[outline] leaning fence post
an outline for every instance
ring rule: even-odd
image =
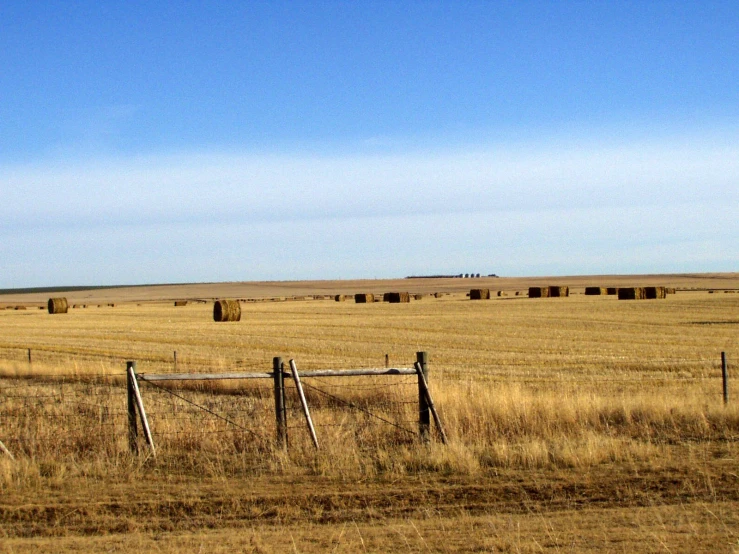
[[[430,440],[430,412],[423,381],[419,373],[418,382],[418,394],[419,416],[419,434],[422,441],[427,442]],[[417,362],[421,369],[421,373],[428,384],[428,353],[424,351],[416,352],[417,358]]]
[[[132,453],[138,454],[138,428],[136,416],[136,402],[134,388],[136,361],[127,361],[127,403],[129,448]]]
[[[419,381],[422,385],[424,389],[424,396],[426,397],[427,403],[432,414],[441,438],[443,444],[447,444],[448,440],[440,417],[437,411],[429,389],[421,368],[420,364],[416,361],[415,366],[418,375]]]
[[[723,393],[723,401],[724,405],[728,405],[728,377],[727,364],[726,353],[722,351],[721,355],[722,365],[722,371]]]
[[[319,445],[307,402],[296,365],[294,359],[289,361],[292,377],[295,384],[302,407],[310,435],[317,451],[319,449]]]
[[[174,351],[173,352],[174,370],[175,374],[177,371],[177,352],[176,350]]]
[[[274,386],[276,426],[276,430],[277,444],[279,448],[287,448],[287,427],[285,407],[285,395],[284,384],[283,363],[281,357],[273,357],[273,364]]]
[[[28,363],[31,364],[32,364],[32,359],[31,348],[28,348],[27,355],[28,359]]]
[[[145,440],[150,448],[152,456],[156,458],[156,452],[152,436],[141,396],[135,371],[135,361],[130,364],[127,369],[130,380],[135,406],[139,414]],[[134,420],[135,418],[135,409],[134,411]],[[131,414],[129,410],[129,418]]]
[[[0,440],[0,453],[2,453],[6,455],[12,460],[14,460],[14,458],[11,452],[6,448],[4,444]]]

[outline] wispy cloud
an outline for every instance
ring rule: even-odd
[[[396,276],[424,272],[492,271],[508,274],[730,270],[739,262],[739,224],[735,223],[739,200],[739,141],[720,137],[601,143],[536,141],[510,146],[496,145],[388,153],[262,155],[236,152],[207,152],[0,167],[0,185],[6,210],[0,229],[0,254],[7,262],[3,286],[39,284]]]
[[[198,153],[152,157],[110,158],[97,161],[0,168],[0,186],[11,213],[4,226],[54,226],[73,220],[82,223],[116,222],[207,221],[217,217],[225,221],[287,220],[398,214],[460,213],[618,206],[663,206],[715,197],[734,202],[739,199],[739,141],[727,144],[676,142],[672,143],[612,144],[535,144],[512,147],[496,146],[392,154],[316,155],[259,155],[235,153]]]

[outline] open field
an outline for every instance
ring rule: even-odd
[[[151,551],[342,552],[428,551],[451,552],[630,551],[739,552],[739,409],[733,389],[728,406],[722,403],[720,353],[728,352],[730,368],[739,352],[739,294],[707,292],[739,289],[739,274],[720,275],[576,278],[440,280],[201,285],[80,291],[67,295],[71,304],[89,304],[55,316],[38,309],[0,311],[0,438],[17,459],[0,458],[0,552],[57,551]],[[178,372],[271,371],[273,357],[294,358],[300,369],[382,367],[409,367],[419,350],[430,352],[430,384],[451,444],[421,444],[415,436],[417,413],[415,378],[305,379],[322,449],[316,452],[306,434],[292,383],[288,382],[290,448],[286,452],[276,446],[272,381],[234,381],[164,390],[143,382],[142,389],[158,450],[156,460],[127,452],[124,361],[136,359],[139,373],[173,372],[175,350]],[[243,302],[241,322],[213,323],[211,302],[174,307],[172,299],[275,298],[392,290],[449,293],[404,304],[336,302],[329,300]],[[676,286],[678,293],[664,300],[630,301],[580,295],[585,286],[652,285]],[[568,298],[529,299],[514,292],[546,283],[568,285],[574,294]],[[49,294],[0,295],[0,305],[44,304]],[[474,286],[506,291],[507,296],[472,302],[463,294]]]

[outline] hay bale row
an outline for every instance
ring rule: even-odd
[[[392,303],[410,303],[410,294],[407,292],[393,292],[385,294],[383,300]],[[386,296],[387,300],[384,300]]]
[[[607,288],[603,287],[594,287],[590,286],[592,287],[586,287],[585,290],[584,294],[587,295],[608,295]]]
[[[178,300],[180,301],[175,301],[174,304],[175,307],[187,306],[188,305],[188,301],[184,300]]]
[[[229,322],[240,321],[241,317],[241,310],[240,303],[235,300],[217,300],[214,305],[213,317],[215,322]]]
[[[652,286],[648,287],[624,287],[618,288],[618,299],[622,300],[661,299],[665,299],[667,295],[667,288],[663,286]]]
[[[569,286],[549,286],[549,297],[569,297]]]
[[[53,298],[49,298],[47,304],[48,314],[58,314],[67,313],[69,308],[68,302],[66,298],[62,297],[57,297]]]
[[[529,287],[528,296],[532,298],[565,297],[569,297],[569,286],[545,286],[543,287]]]
[[[646,298],[644,287],[620,287],[617,294],[619,300],[638,300]]]
[[[355,304],[356,303],[371,303],[375,301],[374,294],[368,293],[358,293],[354,295]]]
[[[665,286],[652,286],[644,288],[645,294],[646,299],[665,299],[667,294]]]

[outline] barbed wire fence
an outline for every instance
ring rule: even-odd
[[[32,458],[48,455],[81,457],[114,454],[125,449],[129,426],[124,374],[97,373],[69,375],[35,373],[26,375],[0,377],[0,438],[11,453]],[[215,454],[258,454],[275,449],[274,385],[268,380],[165,384],[142,380],[142,388],[152,429],[162,453],[171,456],[200,451]],[[321,435],[334,441],[351,440],[362,446],[371,447],[382,442],[407,443],[419,440],[418,380],[412,375],[377,375],[346,379],[328,376],[305,376],[303,380],[315,425]],[[728,395],[725,360],[709,359],[657,358],[645,361],[647,368],[668,367],[666,372],[647,371],[632,375],[605,376],[595,373],[583,375],[563,369],[558,373],[530,370],[522,372],[505,365],[483,365],[478,371],[466,364],[440,364],[432,376],[439,387],[448,381],[475,381],[481,378],[499,385],[518,383],[534,393],[545,388],[592,385],[603,395],[618,394],[649,384],[667,387],[670,394],[683,390],[720,402],[722,377],[725,403]],[[294,382],[288,378],[285,388],[285,407],[288,442],[297,446],[308,443],[304,421]],[[252,371],[264,370],[263,366],[243,364],[240,368]],[[636,359],[623,359],[623,364],[634,364]]]
[[[0,419],[4,443],[10,452],[31,458],[38,458],[51,454],[55,456],[85,456],[107,454],[117,451],[123,444],[127,427],[124,381],[108,374],[86,375],[84,380],[56,375],[38,374],[32,379],[0,379]]]

